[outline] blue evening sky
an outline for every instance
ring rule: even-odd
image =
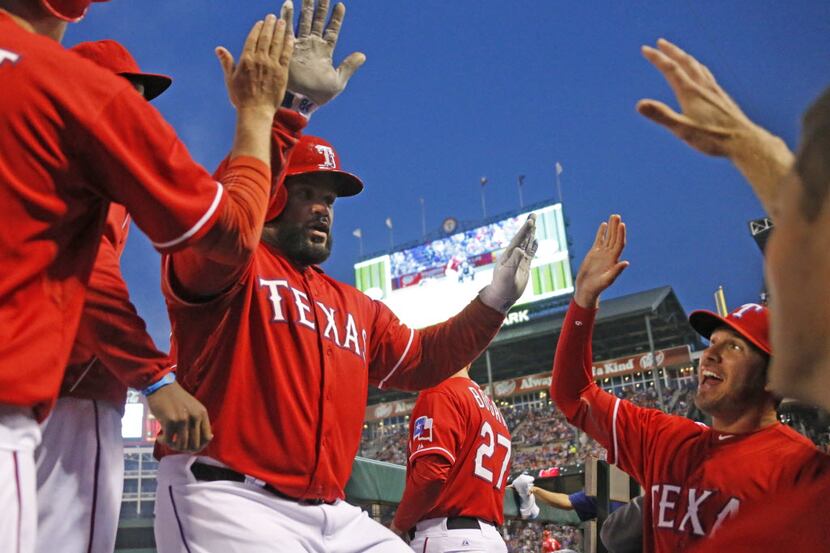
[[[517,175],[525,175],[524,204],[555,198],[555,161],[564,166],[561,181],[576,270],[601,220],[617,211],[629,225],[629,244],[624,255],[632,264],[607,295],[614,296],[668,284],[675,288],[685,309],[713,308],[712,292],[723,284],[730,307],[756,299],[761,285],[762,258],[748,232],[747,221],[764,213],[749,189],[728,162],[699,155],[635,112],[636,100],[647,96],[674,103],[668,86],[639,53],[639,46],[665,36],[701,59],[751,117],[796,146],[800,114],[830,81],[830,3],[823,0],[636,2],[611,2],[424,0],[420,2],[355,0],[350,2],[336,57],[338,61],[354,50],[362,50],[369,59],[340,97],[314,115],[308,131],[332,140],[347,168],[363,179],[367,188],[360,196],[336,202],[334,254],[323,267],[336,278],[351,283],[359,246],[351,231],[361,227],[366,253],[387,248],[390,236],[384,220],[391,217],[397,245],[421,237],[420,197],[425,198],[427,230],[435,230],[448,215],[468,223],[482,217],[479,177],[487,176],[486,201],[489,215],[518,208]],[[212,170],[231,146],[234,118],[213,48],[223,44],[237,56],[251,23],[280,7],[277,1],[115,0],[93,6],[85,21],[70,28],[64,44],[112,37],[129,47],[145,71],[169,73],[176,82],[154,104],[174,126],[196,160]],[[159,287],[158,255],[136,228],[121,262],[134,300],[160,347],[167,347],[168,322]]]

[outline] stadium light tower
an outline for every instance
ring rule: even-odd
[[[774,227],[772,220],[767,216],[761,218],[749,221],[748,224],[751,235],[762,252],[763,254],[768,239]]]

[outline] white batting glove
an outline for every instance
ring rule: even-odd
[[[506,313],[521,296],[525,289],[529,279],[530,265],[538,247],[538,243],[535,237],[535,226],[536,214],[532,213],[511,241],[496,263],[491,284],[482,289],[479,296],[484,304],[502,313]]]
[[[527,474],[522,474],[513,480],[512,485],[518,494],[520,500],[519,511],[522,519],[534,519],[538,517],[540,509],[536,503],[536,499],[534,495],[530,493],[530,489],[534,482],[535,478]]]
[[[302,97],[304,105],[313,104],[312,109],[305,110],[309,113],[315,108],[327,103],[343,91],[352,75],[366,61],[366,56],[359,52],[352,53],[335,69],[333,65],[333,53],[337,43],[341,26],[345,15],[345,7],[341,2],[335,5],[328,25],[325,24],[329,6],[329,0],[319,0],[315,8],[315,0],[303,0],[292,60],[289,69],[288,89],[293,95]],[[290,0],[286,0],[282,7],[281,17],[290,23],[293,19],[293,5]]]

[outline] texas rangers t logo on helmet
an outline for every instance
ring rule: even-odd
[[[332,148],[328,146],[319,144],[314,146],[319,154],[320,154],[324,157],[324,161],[319,164],[319,168],[324,169],[336,169],[336,160],[334,152]]]
[[[733,316],[737,318],[742,318],[743,314],[747,311],[751,309],[757,312],[763,311],[764,307],[758,304],[752,303],[748,303],[743,305],[738,309],[733,312]]]

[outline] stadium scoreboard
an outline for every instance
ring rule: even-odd
[[[491,280],[495,262],[531,212],[536,214],[538,249],[531,266],[530,280],[524,294],[516,303],[516,307],[573,292],[573,281],[561,202],[528,211],[467,230],[462,231],[409,248],[393,250],[386,254],[359,262],[354,265],[356,287],[374,299],[382,301],[406,324],[415,328],[421,328],[444,320],[460,311]]]

